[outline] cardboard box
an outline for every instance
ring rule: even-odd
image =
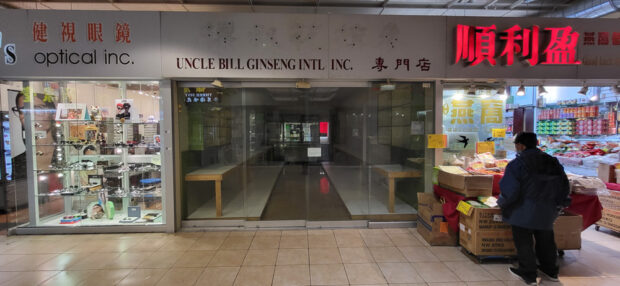
[[[601,194],[599,193],[598,197],[600,202],[603,207],[603,208],[611,210],[620,211],[620,191],[608,190],[609,194]]]
[[[556,245],[558,249],[562,250],[577,249],[581,249],[581,233],[583,225],[583,218],[581,215],[570,213],[566,213],[563,215],[558,217],[554,223],[554,232]]]
[[[459,244],[473,254],[481,256],[511,256],[516,254],[516,250],[514,244],[512,236],[511,226],[503,222],[499,208],[473,208],[471,215],[459,214]]]
[[[418,193],[418,221],[417,228],[418,232],[430,245],[437,246],[453,246],[458,245],[458,234],[451,232],[443,215],[443,211],[441,203],[437,200],[433,194],[429,193]]]
[[[598,178],[607,183],[614,183],[616,182],[615,169],[614,165],[612,165],[604,163],[599,163],[598,170],[597,169]]]
[[[470,227],[479,231],[489,231],[508,230],[512,229],[510,225],[502,221],[501,209],[497,208],[474,208],[470,216],[464,215],[460,217],[460,222]]]
[[[475,175],[453,174],[440,169],[439,171],[438,178],[439,185],[442,187],[463,195],[467,197],[488,196],[492,196],[493,180],[493,176],[489,175]]]
[[[478,231],[460,222],[459,227],[459,244],[474,255],[485,256],[511,256],[516,255],[516,250],[515,248],[511,230],[495,231]],[[461,218],[465,215],[461,214]]]
[[[602,212],[602,218],[597,223],[597,225],[607,228],[616,232],[620,232],[620,211],[616,211],[607,209],[604,208]]]

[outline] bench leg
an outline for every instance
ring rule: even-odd
[[[395,180],[394,178],[390,178],[388,179],[389,183],[389,196],[388,209],[390,213],[394,213],[395,195]]]
[[[222,215],[222,211],[221,192],[221,180],[216,180],[215,182],[215,186],[216,206],[216,217],[221,217]]]

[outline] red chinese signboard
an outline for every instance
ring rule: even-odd
[[[518,24],[502,31],[499,39],[503,46],[500,56],[505,58],[506,65],[510,66],[514,64],[515,56],[522,58],[530,65],[544,64],[565,65],[582,64],[576,58],[576,48],[579,36],[570,26],[565,27],[543,28],[547,35],[547,46],[543,49],[544,61],[539,62],[541,28],[535,25],[530,28],[521,28]],[[456,55],[455,64],[463,60],[469,63],[469,66],[474,66],[486,61],[493,67],[497,64],[496,57],[497,29],[495,25],[487,26],[479,26],[457,25],[456,38]]]

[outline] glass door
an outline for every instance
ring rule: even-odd
[[[304,89],[292,88],[291,84],[263,84],[254,88],[251,83],[228,83],[225,88],[212,87],[206,83],[180,83],[177,91],[180,153],[184,220],[226,219],[255,221],[328,221],[369,220],[415,220],[417,204],[416,192],[423,192],[425,186],[430,187],[430,171],[432,164],[432,152],[425,150],[425,134],[434,132],[433,119],[434,85],[429,83],[396,83],[393,89],[386,89],[380,84],[363,83],[321,86]]]

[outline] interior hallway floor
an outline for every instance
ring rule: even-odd
[[[186,232],[180,233],[72,235],[28,236],[0,237],[0,285],[175,285],[218,285],[414,285],[418,286],[481,285],[524,285],[509,274],[507,264],[476,264],[460,252],[458,247],[432,247],[423,241],[415,229],[338,229],[334,230],[239,231],[227,232]],[[595,231],[591,228],[582,233],[582,250],[566,251],[566,256],[561,261],[560,284],[543,281],[541,285],[620,285],[620,237],[608,233]]]
[[[261,220],[309,220],[313,221],[342,220],[350,220],[351,216],[344,203],[335,188],[331,183],[321,165],[289,164],[285,166],[280,174],[262,214]]]

